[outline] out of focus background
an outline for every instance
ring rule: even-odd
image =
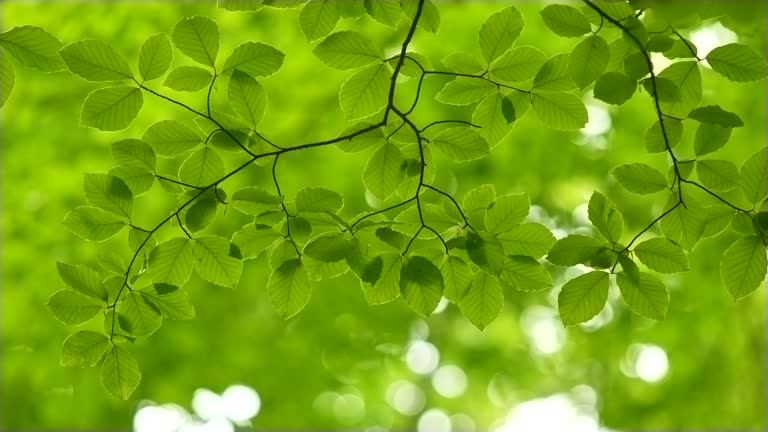
[[[139,432],[230,431],[248,427],[259,429],[413,430],[435,432],[482,430],[594,432],[608,430],[764,430],[766,426],[766,287],[735,303],[720,283],[718,266],[721,253],[736,236],[728,232],[701,242],[692,253],[690,272],[665,278],[672,299],[666,321],[656,323],[631,314],[613,286],[607,308],[588,324],[565,329],[557,318],[556,299],[561,283],[581,270],[554,271],[555,289],[540,293],[505,292],[505,306],[500,318],[481,333],[462,317],[455,305],[442,304],[430,319],[419,318],[400,300],[381,307],[368,307],[352,273],[316,285],[308,308],[286,322],[271,307],[266,290],[268,264],[264,257],[246,262],[242,281],[236,290],[215,287],[194,276],[188,288],[198,313],[193,321],[167,321],[157,334],[130,347],[141,365],[142,383],[128,402],[116,400],[100,384],[98,370],[59,367],[61,342],[76,329],[58,322],[44,307],[49,295],[61,287],[55,261],[95,265],[100,246],[80,240],[60,224],[69,210],[84,203],[81,187],[84,172],[107,172],[112,165],[109,144],[122,138],[139,137],[150,124],[162,119],[193,120],[187,112],[148,95],[138,119],[124,132],[106,133],[78,126],[83,98],[96,86],[65,71],[48,75],[17,66],[14,94],[2,109],[2,260],[1,429],[134,429]],[[338,88],[349,73],[328,68],[314,57],[297,24],[297,10],[265,9],[257,13],[230,13],[207,3],[29,2],[4,1],[0,5],[3,31],[19,25],[37,25],[55,34],[63,44],[87,38],[106,40],[135,66],[141,42],[157,32],[169,33],[180,17],[198,15],[210,16],[221,26],[221,58],[248,39],[273,45],[288,55],[278,74],[262,80],[270,103],[260,131],[279,144],[292,145],[335,136],[347,126],[338,106]],[[627,236],[641,229],[661,211],[664,197],[637,197],[623,191],[607,174],[617,164],[640,161],[664,168],[664,156],[646,154],[641,137],[655,119],[648,97],[639,96],[618,110],[585,95],[591,122],[579,132],[557,132],[541,127],[534,115],[528,113],[489,157],[466,165],[438,159],[437,183],[460,196],[481,184],[493,183],[499,193],[528,192],[534,205],[532,217],[547,224],[559,236],[587,228],[586,203],[594,188],[610,196],[624,212]],[[345,216],[372,209],[360,177],[368,154],[344,154],[333,147],[293,154],[281,161],[281,182],[288,197],[304,186],[327,186],[345,195]],[[766,144],[765,81],[733,84],[703,66],[704,105],[715,103],[740,115],[744,122],[717,156],[739,162]],[[452,51],[479,53],[476,33],[486,17],[508,5],[491,2],[440,3],[442,26],[436,35],[418,31],[411,47],[437,64]],[[709,19],[684,31],[704,56],[711,48],[739,40],[765,53],[765,5],[739,2],[737,8],[754,8],[754,21],[737,32]],[[527,25],[515,45],[535,45],[550,55],[571,49],[575,40],[557,37],[544,27],[536,1],[519,3]],[[365,18],[342,20],[337,28],[360,30],[388,52],[397,50],[406,28],[391,29]],[[472,113],[430,101],[447,79],[429,78],[415,119],[422,122]],[[171,211],[172,197],[150,194],[137,202],[137,218],[148,226]],[[154,87],[200,108],[205,93],[176,93],[158,84]],[[268,185],[268,171],[256,166],[237,181]],[[218,216],[217,227],[225,232],[244,220],[234,212]],[[693,128],[686,131],[680,152],[691,155]],[[126,248],[124,231],[109,247]],[[173,65],[192,63],[177,53]],[[654,57],[660,70],[670,61]],[[83,327],[99,329],[99,319]],[[225,87],[214,97],[226,97]]]

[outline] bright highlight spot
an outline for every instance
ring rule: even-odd
[[[597,420],[588,412],[581,412],[571,399],[564,394],[556,394],[548,397],[527,401],[515,406],[508,416],[505,422],[496,432],[560,432],[564,431],[573,432],[596,432],[600,430]]]
[[[589,120],[585,126],[581,129],[581,133],[586,137],[596,137],[601,136],[608,132],[612,126],[612,122],[610,114],[606,108],[597,104],[587,104],[586,106]]]
[[[429,342],[421,341],[416,341],[411,343],[406,354],[405,359],[408,366],[414,373],[425,375],[434,371],[437,367],[439,363],[439,353],[436,347]]]
[[[733,32],[725,27],[719,22],[718,22],[701,27],[690,34],[690,40],[697,48],[699,58],[705,58],[709,52],[718,47],[724,45],[738,41],[738,36]]]
[[[447,307],[449,303],[449,301],[444,297],[442,297],[436,308],[433,312],[433,314],[438,314],[443,312]]]
[[[454,398],[460,396],[465,392],[467,384],[467,377],[462,369],[453,365],[446,365],[439,368],[432,377],[432,384],[436,392],[442,396],[448,398]]]
[[[418,414],[424,408],[425,402],[425,396],[422,390],[414,384],[405,380],[399,380],[391,383],[386,392],[386,400],[389,405],[401,414],[411,416]]]
[[[547,307],[537,306],[533,306],[526,309],[521,318],[521,325],[529,341],[534,352],[538,354],[548,355],[560,351],[564,345],[566,339],[566,335],[562,325],[558,320],[557,315],[553,309]]]
[[[653,383],[662,380],[667,374],[669,365],[666,353],[662,348],[654,345],[647,345],[640,350],[635,363],[635,370],[639,378],[647,382]]]
[[[189,419],[189,415],[185,410],[180,407],[167,405],[162,406],[154,405],[147,405],[139,408],[134,417],[134,432],[175,432],[188,423]]]
[[[206,420],[225,417],[226,413],[226,409],[222,397],[208,389],[202,388],[195,391],[192,402],[192,408],[199,417]]]
[[[430,409],[422,414],[419,419],[417,428],[419,432],[451,432],[451,421],[447,414],[441,410],[437,409]]]
[[[669,367],[668,359],[665,351],[659,346],[647,344],[633,344],[628,347],[625,357],[620,363],[620,370],[627,376],[633,378],[639,378],[644,381],[651,383],[659,382],[667,375]]]
[[[258,414],[261,402],[258,393],[250,387],[243,385],[234,385],[229,387],[223,392],[222,397],[226,417],[236,423],[245,423]]]

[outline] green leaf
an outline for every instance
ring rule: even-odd
[[[650,37],[646,45],[646,49],[651,52],[664,52],[672,48],[674,44],[675,40],[671,37],[666,35],[657,35]]]
[[[589,22],[582,12],[572,6],[555,4],[547,6],[540,12],[547,27],[559,36],[568,37],[579,37],[591,31],[591,27]]]
[[[99,275],[96,271],[88,267],[81,265],[74,265],[57,262],[56,267],[59,273],[60,279],[71,288],[81,293],[94,298],[103,300],[107,300],[107,291],[103,284]]]
[[[103,241],[113,236],[123,228],[126,224],[125,222],[114,215],[99,208],[82,206],[74,209],[67,214],[63,221],[64,226],[73,233],[87,240],[96,241]]]
[[[232,196],[232,202],[234,207],[244,213],[256,216],[267,211],[278,209],[282,202],[282,198],[274,195],[259,187],[244,187],[235,192]]]
[[[694,109],[688,114],[688,118],[696,120],[703,123],[709,123],[723,127],[727,128],[740,127],[744,124],[737,114],[723,110],[723,109],[716,105],[711,105]]]
[[[364,6],[369,15],[377,21],[390,27],[396,28],[401,18],[403,12],[402,11],[399,4],[399,0],[364,0]]]
[[[431,0],[425,0],[423,4],[422,11],[418,24],[419,27],[432,33],[436,33],[438,30],[441,22],[441,18],[438,10]],[[417,12],[418,3],[410,0],[400,0],[401,7],[407,16],[412,20],[413,20]]]
[[[581,235],[571,235],[558,240],[552,248],[547,256],[547,260],[554,264],[564,266],[573,266],[588,261],[599,252],[603,247],[599,241],[592,237]]]
[[[619,182],[624,188],[631,192],[639,194],[648,194],[658,192],[667,188],[667,182],[662,173],[649,165],[642,163],[632,163],[618,166],[610,172]]]
[[[624,62],[623,64],[626,75],[633,79],[638,80],[648,75],[650,71],[648,60],[643,52],[637,52],[624,58]]]
[[[701,123],[697,128],[694,140],[694,149],[697,156],[702,156],[716,151],[723,147],[729,140],[731,132],[731,128],[726,128],[710,123]]]
[[[492,15],[485,21],[480,30],[479,37],[479,42],[482,55],[489,64],[506,52],[520,35],[522,31],[524,23],[523,17],[514,5]]]
[[[488,144],[478,133],[467,127],[456,127],[452,128],[444,129],[433,138],[432,143],[441,153],[454,160],[459,162],[473,160],[480,158],[490,153]]]
[[[597,81],[594,88],[594,97],[607,103],[615,105],[621,105],[628,101],[633,95],[637,87],[636,81],[619,72],[609,72],[602,75]]]
[[[502,81],[515,82],[520,82],[529,80],[536,74],[547,59],[545,54],[537,48],[529,46],[521,46],[511,50],[496,60],[491,66],[489,70],[493,77],[497,78]],[[479,71],[470,73],[482,72],[482,67]]]
[[[233,52],[230,57],[226,60],[222,74],[236,69],[255,77],[262,76],[270,76],[280,69],[284,61],[285,55],[280,51],[269,45],[255,42],[247,42],[238,46]]]
[[[583,128],[586,124],[588,120],[588,114],[584,103],[576,96],[570,93],[554,92],[545,92],[531,94],[533,108],[538,118],[548,127],[559,130],[574,130]]]
[[[678,38],[674,40],[674,41],[672,46],[662,54],[669,59],[684,58],[694,58],[698,54],[698,50],[696,46],[688,40],[683,38]]]
[[[204,279],[217,285],[233,288],[238,284],[242,270],[242,260],[230,256],[230,242],[225,238],[211,235],[211,236],[198,237],[194,239],[194,246],[195,268],[198,274]]]
[[[648,33],[642,21],[640,21],[636,16],[629,16],[622,20],[623,30],[622,37],[629,43],[635,44],[635,43],[639,42],[640,46],[644,46],[648,41]]]
[[[702,234],[702,238],[712,237],[720,233],[728,226],[735,211],[729,207],[721,205],[713,205],[711,206],[705,207],[706,217],[706,224],[704,232]]]
[[[194,306],[191,302],[188,293],[179,287],[167,284],[154,284],[141,289],[140,293],[155,306],[161,313],[163,317],[178,320],[188,320],[194,318],[196,314]]]
[[[364,170],[363,177],[363,181],[370,192],[380,200],[385,200],[395,191],[400,184],[405,173],[405,160],[401,152],[397,146],[387,141],[374,153],[368,161]]]
[[[759,236],[748,236],[739,239],[725,251],[720,266],[721,277],[725,285],[736,301],[743,298],[755,291],[765,279],[767,266],[766,257],[766,247],[762,240]]]
[[[103,301],[99,301],[91,297],[86,296],[74,290],[65,289],[58,291],[49,297],[47,306],[56,318],[67,324],[78,325],[88,321],[95,316],[106,306]]]
[[[435,98],[439,101],[443,103],[455,105],[467,105],[475,102],[483,98],[496,89],[496,86],[491,82],[484,79],[465,77],[459,77],[447,83]]]
[[[148,269],[151,280],[155,283],[166,283],[177,286],[183,286],[190,277],[195,260],[194,247],[192,242],[186,238],[182,237],[176,237],[160,244],[152,250],[149,256]]]
[[[381,60],[378,50],[367,37],[358,32],[352,31],[341,31],[332,34],[324,39],[313,51],[313,52],[322,62],[331,67],[338,69],[354,69]],[[400,14],[400,8],[396,9]]]
[[[161,77],[170,67],[173,57],[172,48],[168,38],[164,33],[159,33],[149,38],[142,44],[139,55],[139,73],[143,80],[151,80]]]
[[[542,264],[532,257],[526,256],[517,256],[511,255],[506,257],[503,270],[500,277],[502,281],[517,290],[524,291],[541,291],[552,287],[552,282],[551,277]]]
[[[403,63],[400,69],[399,74],[417,79],[421,78],[422,74],[422,69],[432,69],[430,59],[418,53],[408,51],[410,52],[406,52],[406,56],[403,60]],[[386,60],[387,63],[394,69],[400,61],[400,55],[397,55]]]
[[[339,193],[325,188],[305,188],[298,191],[295,202],[296,206],[297,214],[303,212],[326,212],[337,213],[343,206],[343,199]]]
[[[179,169],[179,179],[183,182],[195,186],[204,187],[210,185],[224,176],[225,172],[224,162],[216,150],[208,146],[206,146],[194,152],[184,161]]]
[[[697,243],[703,233],[706,222],[706,213],[704,208],[694,197],[689,195],[684,198],[685,206],[681,205],[664,217],[661,222],[661,230],[667,238],[690,251]],[[664,210],[669,209],[676,202],[677,197],[673,196],[668,203]]]
[[[0,109],[11,95],[15,82],[15,73],[13,65],[8,55],[4,50],[0,50]]]
[[[114,160],[119,166],[138,168],[151,171],[154,171],[156,166],[156,157],[154,152],[148,144],[140,140],[134,139],[126,139],[112,144],[111,149]]]
[[[139,88],[128,86],[115,86],[94,90],[88,95],[84,103],[81,114],[81,125],[92,127],[104,131],[114,131],[126,129],[136,117],[143,104],[143,94]]]
[[[61,70],[65,68],[65,64],[60,55],[61,44],[56,38],[39,27],[27,26],[15,27],[8,31],[0,34],[0,45],[17,60],[25,66],[35,68],[45,72],[53,72]],[[10,61],[6,59],[4,63]]]
[[[499,275],[502,270],[505,259],[504,248],[500,241],[490,233],[482,232],[468,232],[466,244],[467,252],[470,259],[483,270],[492,275]]]
[[[397,253],[383,253],[379,255],[381,262],[380,276],[373,284],[368,283],[363,285],[363,290],[366,300],[369,305],[378,305],[387,303],[394,300],[400,296],[400,281],[403,258]]]
[[[533,88],[542,91],[567,91],[577,87],[570,74],[569,61],[569,56],[563,52],[550,58],[543,64],[534,77]]]
[[[118,166],[111,169],[108,174],[116,177],[124,181],[135,197],[148,191],[154,183],[155,177],[154,173],[145,169],[130,167],[126,167]]]
[[[655,79],[647,79],[642,82],[644,88],[651,96],[656,98],[663,103],[672,103],[681,101],[681,90],[672,80],[660,77],[656,77]]]
[[[172,38],[175,45],[180,51],[193,60],[204,65],[215,68],[215,63],[219,48],[219,29],[216,23],[209,18],[198,16],[193,17],[184,18],[177,23],[172,32]]]
[[[228,93],[229,99],[234,109],[241,117],[249,122],[251,126],[255,127],[263,117],[267,104],[267,97],[261,85],[251,76],[236,70],[232,75],[229,82]]]
[[[588,218],[595,228],[609,241],[615,244],[620,240],[623,229],[623,218],[620,212],[616,208],[614,204],[598,191],[594,191],[590,199],[588,206]]]
[[[462,312],[478,329],[482,330],[495,320],[501,312],[503,305],[503,293],[496,277],[488,274],[479,272],[474,275],[471,282],[470,288],[460,301],[459,306]]]
[[[457,304],[459,304],[471,286],[472,280],[472,271],[468,264],[460,258],[455,256],[449,256],[441,266],[441,272],[444,282],[444,290],[443,295],[449,300]]]
[[[657,121],[647,130],[644,138],[646,149],[649,153],[658,153],[667,151],[666,143],[668,142],[670,148],[674,148],[681,140],[683,131],[683,123],[679,120],[665,117],[663,121],[664,127],[662,131],[661,123]]]
[[[625,272],[621,272],[617,274],[616,281],[625,302],[631,311],[639,315],[654,320],[663,320],[667,313],[669,301],[669,296],[663,283],[657,278],[647,273],[639,272],[637,277],[631,277]]]
[[[740,185],[744,194],[748,201],[756,205],[766,197],[767,191],[767,186],[766,182],[767,174],[768,148],[765,147],[752,155],[743,164],[740,169]]]
[[[477,212],[486,210],[496,199],[495,190],[494,186],[491,184],[486,184],[470,191],[466,194],[463,200],[462,207],[465,211],[467,215],[471,215]]]
[[[598,79],[605,69],[608,63],[610,52],[607,42],[601,37],[596,35],[585,38],[576,46],[568,57],[569,61],[568,65],[570,74],[574,82],[582,89],[594,82]]]
[[[357,135],[349,139],[337,143],[336,145],[342,152],[353,153],[360,152],[372,147],[376,146],[384,140],[384,135],[381,128],[376,128]],[[342,137],[347,136],[371,126],[372,126],[372,123],[362,122],[346,129],[338,136]]]
[[[732,81],[741,82],[746,82],[760,80],[766,78],[766,64],[764,59],[752,48],[746,45],[731,43],[714,49],[707,55],[706,59],[713,70]]]
[[[350,241],[346,239],[340,234],[332,234],[317,237],[308,243],[304,249],[304,254],[316,260],[323,262],[333,262],[343,260],[350,253],[353,246]]]
[[[188,66],[181,66],[173,69],[166,79],[163,85],[177,91],[195,92],[207,87],[211,82],[213,77],[210,72],[200,67]]]
[[[381,227],[375,230],[376,236],[382,241],[394,248],[399,250],[405,245],[406,239],[403,234],[388,227]]]
[[[607,300],[609,285],[609,277],[608,273],[600,271],[592,271],[570,280],[563,285],[558,297],[558,307],[562,323],[567,326],[585,322],[597,315],[604,307]]]
[[[533,222],[528,222],[498,234],[498,238],[502,243],[504,250],[507,255],[520,255],[538,258],[548,253],[556,241],[554,236],[547,227],[541,224]]]
[[[372,65],[361,70],[352,75],[342,85],[339,96],[340,106],[347,120],[350,121],[371,116],[384,108],[387,102],[388,91],[391,79],[391,75],[386,65],[382,64]]]
[[[61,362],[61,366],[88,367],[94,366],[102,357],[108,348],[109,342],[106,336],[100,333],[89,331],[80,331],[69,336],[65,341],[62,349]]]
[[[151,145],[156,152],[163,156],[174,156],[189,150],[195,147],[201,143],[200,137],[190,129],[178,122],[170,120],[164,120],[156,123],[149,127],[142,137],[143,141]]]
[[[185,215],[185,225],[190,232],[195,232],[200,231],[207,227],[212,222],[216,215],[217,205],[216,200],[212,198],[205,198],[197,201],[191,205]]]
[[[331,0],[308,1],[302,8],[299,14],[299,23],[302,31],[306,37],[307,41],[311,42],[327,35],[335,28],[336,24],[340,17],[340,12],[337,4]]]
[[[674,101],[670,103],[662,101],[662,109],[665,114],[677,117],[684,118],[690,111],[698,106],[702,98],[702,86],[700,69],[697,62],[691,61],[683,62],[674,63],[659,73],[657,78],[660,80],[671,80],[673,84],[679,88],[680,97],[678,101]],[[663,91],[659,93],[664,96]]]
[[[732,162],[723,160],[702,159],[696,162],[696,168],[699,179],[704,186],[712,190],[729,190],[735,188],[739,182],[739,173],[737,168]]]
[[[276,239],[281,238],[280,234],[267,225],[251,224],[246,226],[240,231],[236,232],[233,236],[232,242],[240,248],[243,259],[247,259],[254,258],[271,245]]]
[[[472,117],[472,123],[481,127],[480,132],[480,136],[485,139],[491,145],[496,145],[510,132],[511,128],[504,115],[503,107],[505,97],[501,92],[497,91],[492,93],[480,102],[477,106]]]
[[[756,229],[756,223],[749,214],[745,213],[738,212],[732,215],[730,226],[732,230],[737,233],[748,236],[754,235],[759,233]]]
[[[478,74],[484,71],[484,66],[473,55],[461,52],[458,52],[447,55],[442,61],[445,66],[452,71],[465,74]]]
[[[133,75],[131,70],[127,63],[112,47],[105,43],[97,40],[85,40],[70,44],[61,49],[60,54],[69,69],[74,73],[89,81],[113,81],[129,79],[133,79]]]
[[[131,191],[121,179],[107,174],[92,174],[85,174],[83,189],[87,200],[93,205],[118,215],[130,219],[133,211],[133,197]]]
[[[651,269],[660,273],[674,273],[687,271],[689,267],[688,263],[688,259],[683,249],[665,238],[659,237],[641,242],[634,247],[634,252],[640,261]]]
[[[141,377],[138,364],[133,356],[125,349],[117,345],[113,345],[104,358],[101,371],[101,382],[108,391],[120,399],[127,400],[140,383]]]
[[[118,312],[120,320],[120,326],[130,334],[137,337],[146,337],[152,334],[158,330],[162,323],[162,317],[158,308],[146,300],[145,297],[137,292],[132,292],[127,294],[118,306]]]
[[[519,225],[528,215],[530,208],[530,203],[528,194],[520,194],[508,195],[500,197],[489,206],[485,216],[485,226],[488,231],[495,234],[501,233],[509,230]]]
[[[400,292],[403,298],[410,308],[421,315],[428,316],[434,311],[442,297],[444,287],[444,283],[442,275],[439,269],[428,259],[420,256],[415,256],[406,259],[402,267],[400,275]]]
[[[270,276],[269,281],[267,286],[271,302],[279,314],[286,319],[296,315],[308,302],[311,296],[311,288],[306,269],[302,262],[299,258],[293,258],[282,263]]]

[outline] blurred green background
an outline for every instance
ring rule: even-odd
[[[381,307],[367,307],[356,277],[350,275],[316,284],[309,307],[287,322],[271,308],[265,288],[269,269],[265,257],[246,262],[240,287],[232,291],[210,285],[194,275],[188,287],[198,312],[194,321],[167,321],[157,334],[130,347],[142,366],[142,382],[129,402],[117,401],[100,386],[98,371],[59,367],[59,353],[64,337],[76,330],[58,322],[44,307],[49,295],[62,286],[56,273],[55,261],[95,265],[101,247],[128,253],[125,231],[105,245],[85,243],[60,225],[68,210],[84,203],[81,187],[84,172],[106,172],[111,166],[109,143],[140,134],[159,119],[193,120],[190,114],[147,94],[140,117],[125,132],[105,133],[79,126],[80,104],[94,85],[65,72],[47,75],[17,66],[16,86],[2,113],[2,429],[131,429],[138,409],[151,403],[180,405],[147,411],[137,418],[137,431],[163,431],[161,424],[192,410],[193,394],[198,417],[220,418],[227,405],[250,405],[245,397],[220,399],[215,395],[238,383],[256,390],[261,408],[250,424],[257,429],[383,429],[543,431],[652,430],[704,429],[763,430],[766,426],[766,287],[736,304],[720,283],[718,268],[721,253],[736,237],[727,231],[696,246],[688,273],[664,278],[672,296],[667,321],[656,323],[630,314],[613,287],[607,309],[587,325],[563,329],[554,307],[559,286],[578,271],[552,268],[556,289],[541,293],[505,292],[505,308],[498,320],[480,333],[450,304],[429,319],[420,319],[400,300]],[[0,5],[3,31],[19,25],[42,26],[65,44],[87,38],[106,40],[135,66],[140,44],[153,33],[169,32],[182,16],[203,15],[216,19],[221,29],[220,59],[245,40],[270,43],[288,55],[279,73],[262,81],[271,99],[260,131],[283,146],[334,137],[347,126],[338,107],[337,89],[349,74],[326,67],[313,56],[296,22],[297,10],[232,13],[217,9],[212,3],[26,3],[5,1]],[[585,131],[566,133],[544,129],[532,113],[523,117],[489,158],[463,165],[439,158],[436,183],[459,196],[479,185],[492,182],[500,194],[526,191],[535,205],[533,216],[560,234],[587,229],[586,203],[594,188],[607,194],[624,213],[629,237],[661,212],[664,196],[629,196],[607,174],[612,167],[637,160],[664,168],[664,156],[646,154],[641,137],[655,119],[647,96],[639,96],[617,110],[585,96],[592,121]],[[346,217],[371,208],[360,177],[369,153],[346,155],[334,147],[296,153],[281,159],[280,182],[289,198],[304,186],[324,186],[343,192]],[[739,163],[765,144],[765,81],[737,85],[703,68],[704,104],[718,104],[741,115],[746,127],[734,130],[730,143],[718,156]],[[428,56],[436,66],[451,51],[478,53],[477,31],[487,16],[507,6],[498,2],[438,3],[444,22],[436,35],[418,31],[411,49]],[[765,53],[764,4],[739,3],[754,10],[755,22],[734,34],[712,19],[683,32],[703,47],[739,40]],[[519,3],[527,25],[516,45],[535,45],[550,55],[571,49],[575,41],[557,37],[543,26],[538,2]],[[429,78],[415,118],[420,125],[436,119],[469,117],[472,111],[445,107],[431,100],[448,79]],[[398,49],[407,27],[392,30],[367,18],[342,20],[337,27],[361,30],[388,53]],[[137,201],[137,224],[151,227],[171,211],[175,199],[156,187]],[[212,231],[227,236],[248,220],[235,211],[220,212]],[[239,184],[271,185],[267,169],[254,166],[225,187],[230,192]],[[201,108],[205,93],[181,94],[159,86],[152,87]],[[692,127],[679,148],[683,157],[691,156]],[[207,431],[228,430],[226,424],[210,420]],[[218,106],[223,106],[226,88],[217,88]],[[398,92],[407,95],[416,87],[411,81]],[[177,53],[173,65],[192,64]],[[101,328],[99,318],[84,327]]]

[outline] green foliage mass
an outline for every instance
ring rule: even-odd
[[[696,47],[677,32],[673,14],[665,22],[665,10],[633,8],[627,3],[584,1],[584,5],[548,5],[538,18],[556,35],[569,39],[572,47],[559,53],[518,43],[528,24],[516,6],[508,6],[488,16],[477,32],[476,54],[451,53],[435,68],[424,53],[412,52],[414,34],[441,30],[440,6],[424,0],[401,3],[366,1],[351,13],[338,1],[299,2],[298,23],[320,66],[344,71],[346,79],[339,86],[338,107],[350,126],[335,137],[295,144],[271,141],[260,130],[270,107],[264,78],[280,72],[292,54],[259,41],[242,41],[227,55],[220,25],[206,16],[183,17],[174,28],[148,38],[131,60],[103,41],[87,39],[64,46],[43,29],[23,25],[0,34],[3,104],[14,89],[14,67],[24,66],[50,72],[66,69],[89,82],[109,82],[86,95],[79,123],[101,131],[123,131],[135,121],[149,97],[195,115],[194,123],[157,117],[141,136],[115,141],[110,148],[116,165],[107,173],[85,173],[82,189],[88,204],[73,208],[62,224],[85,241],[104,242],[126,230],[131,253],[106,257],[98,271],[79,264],[58,263],[59,276],[67,287],[52,294],[47,305],[56,319],[77,326],[98,317],[104,321],[101,331],[79,330],[64,341],[61,364],[89,368],[101,362],[101,381],[111,394],[127,400],[143,377],[130,347],[159,330],[166,321],[194,319],[197,310],[184,288],[194,274],[213,285],[237,289],[251,259],[267,256],[271,272],[259,284],[280,316],[291,319],[309,305],[316,285],[349,273],[354,276],[371,307],[400,299],[417,314],[430,317],[443,297],[455,304],[476,328],[483,330],[501,315],[506,296],[551,289],[557,267],[581,266],[586,272],[559,284],[558,307],[563,325],[583,324],[602,312],[614,285],[633,314],[660,321],[672,313],[663,274],[690,271],[689,256],[701,239],[721,232],[729,222],[737,234],[718,262],[724,289],[737,301],[755,291],[765,281],[766,269],[766,190],[766,148],[735,162],[711,156],[727,144],[731,131],[746,125],[734,108],[702,104],[701,62],[725,79],[739,83],[765,79],[765,60],[752,46],[735,43],[716,48],[700,59]],[[531,218],[531,201],[526,193],[497,195],[493,185],[481,185],[460,197],[436,180],[443,164],[483,163],[529,110],[543,128],[566,131],[583,129],[590,119],[581,94],[590,87],[595,98],[618,107],[640,98],[656,119],[633,145],[666,156],[668,173],[644,162],[621,160],[610,172],[621,187],[634,194],[663,196],[668,203],[639,230],[632,232],[620,207],[599,190],[591,193],[587,215],[593,229],[556,237],[547,226]],[[376,210],[354,214],[346,209],[344,193],[308,183],[291,194],[284,191],[281,165],[296,153],[332,146],[346,153],[367,152],[370,156],[359,172]],[[400,29],[397,52],[389,56],[363,32],[335,29],[348,16],[367,16],[384,25]],[[424,122],[414,116],[429,82],[439,83],[435,101],[461,110],[459,115],[435,116]],[[164,190],[170,211],[151,223],[143,216],[144,196],[152,187]],[[256,11],[273,5],[221,0],[218,6],[228,11]],[[267,167],[269,176],[244,184],[233,181],[256,165]],[[238,218],[241,228],[226,234],[214,227],[224,217]],[[651,52],[683,60],[657,70]],[[695,155],[683,157],[676,147],[687,138],[694,142]],[[170,67],[178,57],[185,57],[196,65]],[[176,98],[161,87],[198,98]],[[696,128],[695,137],[682,134],[686,128]],[[402,82],[406,76],[418,84],[415,88]],[[215,104],[222,94],[227,103]]]

